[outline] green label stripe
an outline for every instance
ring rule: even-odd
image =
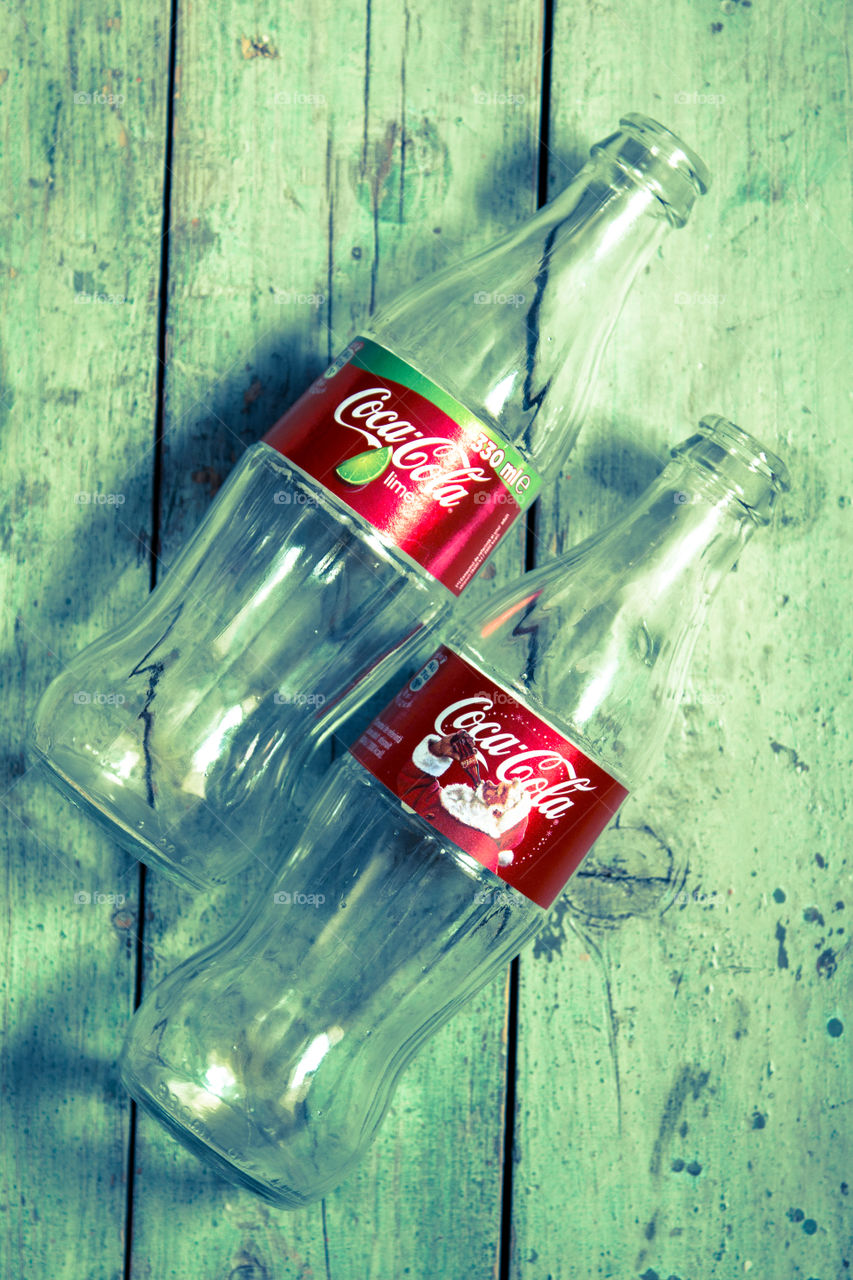
[[[450,395],[393,353],[366,338],[360,337],[356,340],[364,344],[352,357],[351,361],[356,367],[405,386],[433,404],[471,435],[482,434],[504,453],[504,459],[497,471],[500,479],[500,472],[506,465],[530,477],[530,483],[521,496],[504,481],[504,486],[523,511],[535,500],[543,481],[512,443],[504,438],[496,429],[484,423]]]

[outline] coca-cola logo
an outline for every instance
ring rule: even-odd
[[[395,446],[390,461],[398,472],[407,473],[413,482],[444,509],[452,509],[469,494],[469,485],[487,483],[492,477],[485,469],[471,465],[469,456],[459,442],[440,436],[429,436],[386,405],[394,393],[389,387],[376,386],[357,391],[340,402],[333,413],[335,421],[362,436],[370,448],[378,449],[387,446]]]
[[[517,782],[529,793],[533,805],[546,819],[555,820],[573,806],[572,793],[579,791],[594,791],[595,787],[588,778],[579,778],[570,760],[553,748],[531,748],[497,720],[488,718],[494,712],[495,700],[487,695],[476,695],[461,699],[444,708],[435,718],[434,725],[437,734],[444,736],[460,731],[467,732],[476,743],[480,760],[485,765],[487,756],[500,759],[494,774],[498,781]]]

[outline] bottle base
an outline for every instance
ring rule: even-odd
[[[134,797],[122,795],[122,813],[114,806],[105,807],[98,799],[95,785],[89,788],[81,768],[80,757],[74,756],[72,773],[63,770],[60,751],[47,755],[31,740],[28,746],[30,757],[43,771],[60,793],[89,818],[114,841],[133,856],[166,875],[174,883],[186,889],[207,890],[215,887],[219,882],[203,875],[193,867],[182,864],[177,868],[173,858],[174,848],[164,836],[162,849],[156,842],[147,840],[141,829],[150,824],[151,812],[147,805],[140,803],[138,819],[133,813]],[[93,772],[93,782],[102,781],[102,775],[96,768]],[[137,830],[131,824],[137,820]]]
[[[304,1195],[287,1188],[273,1189],[267,1184],[257,1180],[223,1156],[199,1135],[176,1119],[170,1111],[162,1106],[132,1072],[122,1067],[122,1081],[128,1092],[140,1108],[158,1122],[192,1154],[201,1160],[227,1181],[258,1196],[267,1202],[281,1208],[295,1210],[306,1206],[320,1199],[322,1194]]]

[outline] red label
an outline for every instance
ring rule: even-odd
[[[406,363],[368,339],[356,339],[263,439],[377,529],[455,594],[461,592],[521,512],[533,501],[541,482],[518,451],[454,399]]]
[[[350,749],[357,760],[404,803],[479,862],[540,906],[549,907],[629,792],[564,737],[459,656],[442,646]]]

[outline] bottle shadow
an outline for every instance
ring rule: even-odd
[[[131,1130],[132,1100],[121,1082],[117,1062],[82,1054],[69,1043],[67,1052],[45,1053],[43,1045],[35,1053],[24,1043],[17,1054],[4,1053],[8,1095],[15,1097],[19,1112],[30,1115],[25,1127],[30,1150],[39,1149],[17,1176],[17,1189],[22,1198],[19,1215],[31,1215],[35,1206],[69,1203],[68,1175],[71,1168],[98,1170],[90,1188],[100,1214],[105,1210],[103,1187],[107,1185],[115,1196],[115,1209],[123,1223],[126,1198],[128,1144]],[[159,1126],[136,1109],[137,1136],[135,1167],[137,1179],[143,1166],[146,1208],[157,1213],[168,1206],[191,1205],[217,1187],[228,1188],[226,1183],[163,1133],[161,1150]],[[46,1112],[44,1099],[48,1088],[51,1095],[67,1104]]]
[[[200,522],[219,489],[248,446],[259,440],[322,372],[332,349],[318,356],[305,324],[283,323],[240,356],[201,401],[178,360],[171,361],[166,390],[166,421],[162,441],[162,479],[155,480],[154,422],[144,424],[144,439],[131,441],[125,450],[138,455],[129,467],[118,454],[86,480],[93,487],[85,493],[62,491],[63,478],[38,477],[20,489],[12,518],[25,517],[30,507],[39,507],[41,531],[26,556],[50,557],[51,573],[41,585],[38,599],[18,615],[17,633],[23,643],[28,634],[53,663],[68,662],[77,648],[65,639],[71,611],[75,630],[102,618],[104,631],[131,617],[146,597],[152,545],[152,506],[155,483],[161,486],[159,582],[168,572],[175,555]],[[485,174],[476,198],[485,215],[493,206],[495,189],[522,189],[530,184],[530,160],[522,157]],[[589,152],[579,147],[551,148],[548,163],[554,174],[549,195],[557,194],[586,163]],[[116,578],[138,578],[134,607],[114,608]],[[338,292],[334,302],[346,315],[358,310],[357,300]],[[85,511],[89,522],[62,518],[63,506],[71,513]],[[411,282],[389,280],[386,291]],[[53,492],[53,511],[43,509]],[[47,680],[60,669],[51,664]]]
[[[667,457],[648,443],[649,427],[642,419],[621,414],[615,422],[607,412],[599,410],[591,413],[586,430],[586,444],[581,457],[583,477],[589,481],[588,498],[610,494],[631,503],[642,494],[666,465]],[[686,428],[679,431],[679,440],[689,433],[689,423]],[[667,445],[675,445],[678,440],[672,439]]]
[[[528,533],[528,551],[536,568],[565,553],[621,516],[663,469],[668,458],[649,443],[649,424],[622,414],[616,422],[609,410],[593,408],[588,415],[568,465],[570,469],[540,495]],[[592,512],[598,517],[596,527],[590,528]]]
[[[21,485],[12,500],[11,520],[38,525],[26,546],[26,564],[39,557],[50,569],[31,604],[19,612],[14,636],[19,649],[29,642],[50,660],[68,660],[74,652],[66,637],[71,619],[76,634],[94,619],[110,629],[132,614],[135,608],[115,609],[116,580],[123,587],[128,576],[137,578],[137,608],[147,595],[152,536],[152,500],[155,482],[154,423],[145,423],[144,439],[135,439],[104,463],[96,456],[86,492],[78,492],[79,480],[47,475]],[[252,349],[249,387],[256,381],[263,389],[247,399],[247,368],[240,368],[222,380],[207,405],[193,404],[166,424],[163,440],[164,464],[171,474],[164,486],[160,522],[168,530],[168,551],[158,564],[158,579],[167,574],[177,541],[189,537],[208,509],[217,490],[247,448],[261,438],[325,367],[325,359],[306,352],[285,327]],[[185,495],[194,489],[199,496],[193,502]],[[128,466],[125,460],[128,451],[137,456]]]

